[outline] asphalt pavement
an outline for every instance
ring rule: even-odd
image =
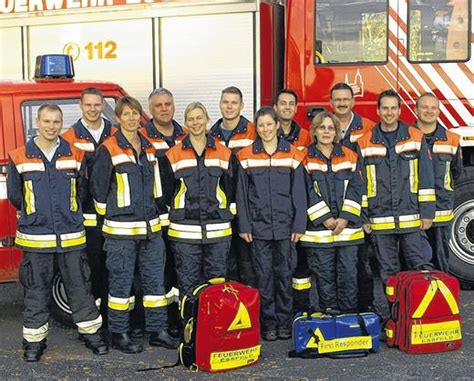
[[[463,347],[458,351],[446,353],[425,355],[409,355],[382,343],[380,352],[364,358],[339,360],[327,359],[289,359],[287,353],[291,348],[291,341],[263,342],[260,360],[256,365],[230,372],[211,375],[207,373],[190,371],[181,366],[169,369],[137,373],[136,369],[173,364],[177,359],[177,352],[149,346],[145,341],[145,350],[141,354],[127,355],[115,350],[104,356],[94,356],[77,338],[77,333],[72,329],[63,327],[52,321],[50,327],[47,350],[39,363],[25,363],[22,359],[21,339],[22,321],[22,290],[20,285],[14,284],[0,285],[0,380],[62,379],[75,380],[93,379],[140,380],[144,379],[175,380],[355,380],[363,379],[380,380],[474,380],[474,362],[471,358],[474,354],[474,291],[461,291],[461,311],[464,323],[463,328]],[[376,305],[383,310],[384,300],[378,284]]]

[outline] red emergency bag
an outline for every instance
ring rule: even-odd
[[[388,278],[386,289],[386,294],[389,301],[393,303],[391,317],[386,326],[387,346],[395,346],[404,351],[413,354],[432,353],[457,350],[462,346],[462,324],[459,309],[459,284],[456,278],[440,271],[404,271]]]
[[[180,310],[183,321],[183,331],[179,348],[180,361],[187,367],[212,372],[220,372],[242,367],[253,364],[258,360],[260,353],[260,300],[258,291],[254,288],[235,282],[226,282],[221,278],[211,280],[195,289],[191,297],[184,297]]]

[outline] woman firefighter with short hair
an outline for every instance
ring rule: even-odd
[[[325,311],[357,312],[357,245],[363,243],[364,234],[361,227],[361,204],[363,183],[358,164],[358,155],[340,143],[341,133],[339,120],[332,113],[321,112],[313,119],[310,131],[316,142],[308,148],[306,168],[309,175],[309,181],[307,185],[309,202],[307,231],[300,241],[301,245],[307,247],[307,257],[310,270],[316,277],[320,308]]]
[[[138,100],[126,95],[116,103],[115,113],[120,125],[120,130],[104,142],[98,149],[92,173],[91,188],[97,212],[104,215],[103,233],[105,237],[104,249],[107,254],[106,264],[108,271],[109,296],[108,301],[108,327],[112,335],[112,347],[127,353],[137,353],[143,350],[142,346],[131,341],[127,333],[129,329],[129,309],[133,301],[130,294],[134,277],[135,264],[138,262],[144,296],[143,303],[145,310],[145,328],[150,333],[149,344],[155,346],[162,346],[168,348],[177,348],[178,342],[167,334],[167,316],[166,309],[167,301],[163,284],[165,252],[161,231],[160,211],[165,212],[165,206],[162,200],[162,189],[159,169],[153,145],[139,132],[142,108]]]
[[[231,150],[219,143],[205,131],[210,121],[206,108],[199,101],[187,105],[184,113],[185,125],[189,133],[181,142],[165,152],[175,178],[173,196],[167,203],[170,206],[168,236],[175,259],[180,295],[190,295],[195,287],[208,279],[226,276],[227,258],[230,248],[232,234],[231,223],[233,216],[229,209],[232,192]]]

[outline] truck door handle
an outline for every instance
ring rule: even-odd
[[[307,118],[311,121],[318,113],[326,111],[326,108],[322,107],[309,107],[307,110]]]

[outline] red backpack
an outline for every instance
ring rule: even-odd
[[[396,346],[405,352],[415,354],[451,351],[459,349],[462,344],[461,319],[459,311],[459,284],[456,278],[440,271],[404,271],[388,278],[386,289],[387,299],[393,303],[391,318],[388,322],[386,328],[387,342],[388,346]]]
[[[226,282],[222,279],[213,279],[195,289],[191,297],[185,297],[182,302],[181,313],[184,328],[179,349],[180,360],[187,367],[212,372],[219,372],[242,367],[253,364],[258,360],[260,353],[260,300],[258,291],[254,288],[235,282]]]

